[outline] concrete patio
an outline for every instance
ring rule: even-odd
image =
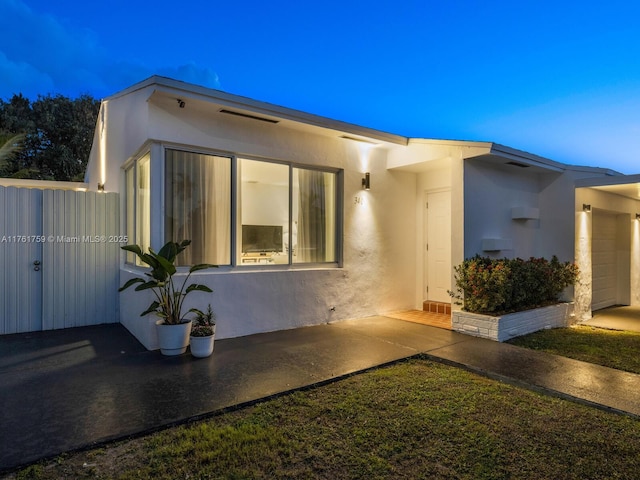
[[[213,357],[195,360],[190,354],[165,358],[157,352],[146,351],[120,324],[4,336],[0,338],[0,410],[2,429],[0,440],[0,472],[68,451],[94,446],[108,441],[142,434],[290,391],[330,382],[346,376],[420,354],[494,378],[607,409],[640,416],[640,376],[407,321],[380,316],[217,341]]]

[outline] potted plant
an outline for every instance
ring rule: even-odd
[[[190,347],[191,353],[194,357],[201,358],[207,357],[211,355],[214,349],[215,329],[216,329],[215,316],[209,304],[206,312],[194,309],[196,315],[192,322],[190,340]]]
[[[186,314],[198,310],[192,309],[183,314],[183,302],[187,295],[194,291],[213,293],[211,289],[205,285],[197,284],[186,285],[192,273],[216,266],[209,264],[199,264],[191,266],[185,279],[181,284],[174,283],[174,276],[177,271],[175,264],[175,259],[192,241],[184,240],[179,243],[171,241],[166,243],[157,253],[150,248],[148,253],[144,253],[139,245],[129,245],[120,247],[124,250],[134,253],[142,262],[150,267],[152,271],[144,273],[146,278],[138,277],[130,279],[119,290],[120,292],[134,285],[138,284],[134,291],[152,290],[155,299],[145,311],[141,313],[141,317],[153,313],[161,318],[156,322],[161,353],[165,355],[178,355],[184,353],[189,343],[189,333],[191,329],[191,320],[186,318]]]

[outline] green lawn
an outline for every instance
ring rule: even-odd
[[[344,379],[318,388],[298,392],[186,426],[171,429],[142,438],[72,455],[66,455],[52,462],[34,465],[18,473],[18,478],[61,479],[66,478],[179,479],[225,478],[230,479],[278,478],[305,479],[572,479],[637,479],[640,471],[640,421],[495,381],[463,370],[422,359],[414,359]]]
[[[544,330],[510,340],[512,344],[559,355],[600,365],[640,374],[640,332],[619,331],[585,326],[573,326],[575,327]]]

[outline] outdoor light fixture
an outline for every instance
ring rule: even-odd
[[[105,184],[100,182],[99,182],[97,187],[99,192],[104,192],[105,190]]]
[[[591,212],[591,205],[589,204],[583,204],[583,211],[586,212]]]
[[[366,190],[370,190],[370,174],[368,171],[363,179],[362,177],[362,187]]]
[[[636,220],[640,220],[640,213],[636,213],[636,217],[635,215]]]

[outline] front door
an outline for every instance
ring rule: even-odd
[[[424,283],[425,287],[424,296],[425,300],[450,303],[451,299],[447,291],[451,289],[451,199],[450,191],[439,191],[437,192],[425,192],[425,246]]]

